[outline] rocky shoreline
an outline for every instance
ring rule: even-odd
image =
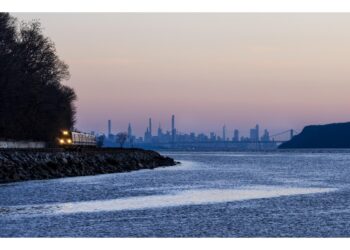
[[[85,150],[81,152],[73,151],[46,151],[34,150],[30,151],[14,150],[8,150],[0,151],[0,183],[4,183],[20,181],[49,179],[67,177],[81,176],[102,174],[126,172],[143,169],[152,169],[158,167],[173,166],[177,163],[171,158],[163,156],[154,151],[138,149],[103,149],[101,150]]]

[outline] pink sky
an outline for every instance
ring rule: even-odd
[[[349,102],[350,84],[350,32],[350,14],[130,14],[26,13],[12,13],[21,20],[39,19],[44,29],[44,33],[54,41],[59,55],[70,67],[71,79],[63,84],[74,87],[78,96],[78,117],[77,128],[81,130],[105,132],[108,118],[112,120],[114,132],[126,130],[128,122],[132,123],[135,134],[140,135],[145,131],[148,117],[152,117],[155,129],[160,121],[164,129],[170,129],[171,114],[176,114],[178,130],[185,132],[221,132],[221,127],[226,124],[230,136],[234,127],[245,133],[258,122],[262,128],[269,128],[272,133],[294,128],[300,130],[304,125],[348,121],[350,116]]]

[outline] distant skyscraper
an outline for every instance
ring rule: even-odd
[[[175,142],[175,137],[176,133],[175,126],[175,115],[172,115],[172,126],[171,130],[172,138],[172,142]]]
[[[130,122],[128,125],[128,138],[130,139],[132,136],[132,130]]]
[[[216,141],[217,137],[216,139],[216,136],[214,132],[210,132],[210,141]]]
[[[250,129],[250,141],[256,142],[259,141],[259,127],[258,123],[255,127],[255,128]]]
[[[159,123],[158,131],[157,135],[158,133],[158,137],[162,137],[163,133],[162,132],[161,124]]]
[[[133,147],[134,140],[134,136],[132,134],[132,130],[131,123],[128,124],[127,140],[129,144],[130,147]]]
[[[249,136],[250,141],[255,141],[256,136],[255,135],[255,129],[250,129],[250,138]]]
[[[223,141],[226,141],[226,127],[224,124],[222,134]]]
[[[112,135],[111,134],[111,120],[108,120],[108,136]]]
[[[265,129],[264,132],[263,136],[261,137],[261,141],[264,142],[269,142],[270,140],[270,138],[269,133],[267,129]]]
[[[148,126],[144,134],[144,140],[145,142],[149,142],[150,141],[149,134],[149,129]]]
[[[239,140],[239,130],[237,129],[234,130],[233,141],[238,142]]]
[[[150,117],[149,119],[149,133],[151,137],[152,135],[152,121]]]

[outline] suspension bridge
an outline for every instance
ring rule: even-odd
[[[282,143],[291,140],[298,132],[296,130],[292,129],[290,129],[270,135],[270,140],[273,142],[278,143]]]

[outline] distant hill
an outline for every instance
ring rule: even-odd
[[[301,133],[293,137],[291,140],[280,145],[279,148],[283,149],[292,148],[350,148],[350,121],[345,123],[338,123],[323,125],[314,125],[306,126]]]

